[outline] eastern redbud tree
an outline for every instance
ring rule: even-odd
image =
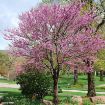
[[[95,89],[94,78],[94,74],[93,76],[94,72],[93,67],[94,62],[96,59],[96,55],[99,50],[105,48],[105,42],[101,36],[102,35],[95,35],[93,31],[89,29],[84,32],[86,33],[82,33],[80,36],[78,33],[77,37],[76,35],[73,41],[71,53],[70,52],[69,50],[68,56],[66,55],[67,57],[71,58],[73,57],[75,58],[75,62],[84,62],[84,69],[87,74],[88,78],[88,91],[87,95],[90,96],[95,96],[96,94]],[[70,53],[70,56],[69,54]]]
[[[92,29],[87,28],[92,21],[94,16],[91,11],[89,12],[84,12],[81,8],[85,5],[78,2],[74,3],[72,3],[64,6],[58,5],[44,5],[37,8],[33,8],[29,11],[26,12],[19,16],[19,20],[20,20],[18,28],[10,29],[5,33],[5,38],[12,41],[12,43],[10,47],[10,52],[14,55],[19,56],[23,56],[28,59],[29,63],[33,63],[37,69],[44,69],[46,68],[51,72],[54,83],[54,104],[57,105],[58,103],[58,83],[59,73],[62,69],[62,64],[68,60],[79,58],[83,59],[86,65],[86,71],[90,73],[92,70],[92,66],[91,68],[92,63],[90,59],[96,52],[102,48],[103,48],[103,45],[104,41],[98,35],[96,36],[92,34]]]

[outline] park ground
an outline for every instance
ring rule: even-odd
[[[78,83],[75,85],[73,85],[73,75],[69,74],[70,75],[64,75],[60,76],[59,81],[58,88],[59,86],[59,93],[58,95],[60,100],[60,104],[58,105],[64,105],[67,103],[70,103],[70,100],[72,96],[80,96],[84,97],[85,101],[88,100],[86,101],[90,101],[86,98],[87,88],[87,79],[86,75],[79,75]],[[3,99],[3,101],[7,102],[10,101],[8,102],[13,102],[15,100],[19,100],[23,98],[24,96],[21,95],[21,91],[19,89],[19,85],[17,85],[15,81],[6,79],[4,78],[0,78],[0,97],[4,98]],[[95,77],[95,81],[96,87],[97,96],[105,96],[105,83],[104,81],[100,81],[99,78],[100,77]],[[48,97],[47,95],[44,99],[48,100],[52,100],[53,98],[50,94]],[[85,105],[89,105],[91,104],[87,104]],[[68,105],[70,104],[67,104]]]

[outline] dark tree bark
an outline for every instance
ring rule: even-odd
[[[53,101],[54,105],[58,105],[59,100],[58,99],[58,77],[56,78],[53,77],[54,87],[53,85],[54,96]]]
[[[91,97],[96,96],[95,86],[94,79],[94,74],[93,70],[91,70],[94,62],[92,61],[88,58],[84,60],[85,63],[87,67],[87,69],[91,69],[89,71],[87,70],[88,84],[88,91],[87,96]]]
[[[103,73],[104,77],[105,75],[105,70]]]
[[[79,66],[75,65],[74,70],[74,85],[76,85],[78,81],[78,67]]]
[[[97,70],[96,72],[96,76],[99,76],[99,74]]]
[[[100,73],[100,81],[104,81],[103,76],[103,70],[101,70]]]
[[[56,55],[57,65],[58,66],[54,67],[53,54],[51,50],[49,53],[49,55],[47,55],[47,58],[49,62],[51,67],[50,68],[47,64],[46,67],[48,67],[50,70],[52,75],[53,81],[53,103],[54,105],[58,105],[59,100],[58,99],[58,83],[59,73],[61,69],[60,67],[62,66],[59,64],[58,58],[59,60],[59,55],[57,50],[57,46],[55,43],[56,47]],[[46,49],[46,51],[47,51],[47,50]],[[49,56],[50,56],[50,57],[49,58]]]
[[[95,86],[94,79],[94,75],[91,71],[90,73],[87,73],[88,77],[88,91],[87,96],[91,97],[96,96]]]

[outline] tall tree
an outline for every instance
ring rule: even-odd
[[[104,41],[99,35],[95,36],[92,29],[88,28],[89,24],[93,21],[93,16],[92,14],[88,12],[83,12],[81,15],[81,9],[83,5],[78,2],[74,2],[76,3],[72,3],[69,5],[62,6],[58,5],[42,6],[36,9],[32,9],[29,11],[23,14],[19,17],[20,20],[19,27],[14,29],[7,30],[7,33],[5,34],[5,38],[12,41],[12,44],[10,48],[11,53],[17,56],[25,56],[30,62],[28,63],[32,63],[37,67],[35,68],[41,69],[48,68],[51,72],[54,83],[54,104],[57,105],[58,103],[58,85],[59,73],[62,69],[62,64],[67,61],[70,60],[80,58],[85,62],[87,69],[86,71],[88,72],[92,71],[91,64],[90,64],[92,59],[90,58],[93,57],[96,53],[96,52],[104,47]]]

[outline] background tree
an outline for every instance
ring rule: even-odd
[[[104,45],[105,42],[102,38],[102,37],[98,35],[94,35],[94,31],[93,30],[89,30],[87,27],[88,31],[85,31],[85,34],[80,35],[76,37],[75,35],[75,38],[72,40],[74,41],[72,47],[73,45],[72,50],[72,52],[70,52],[70,49],[69,52],[70,53],[72,54],[73,51],[73,53],[72,57],[70,54],[71,58],[74,56],[75,56],[80,59],[76,59],[78,60],[77,61],[79,60],[79,63],[81,59],[83,61],[86,68],[85,69],[86,71],[85,72],[87,73],[88,81],[88,94],[86,95],[91,96],[95,96],[96,94],[95,89],[94,78],[94,74],[93,76],[94,72],[93,67],[94,62],[97,57],[97,53],[100,49],[105,47],[105,43]],[[75,43],[75,47],[74,45]],[[78,55],[77,53],[78,51]]]
[[[42,0],[43,3],[50,3],[48,4],[53,3],[62,3],[63,4],[68,3],[73,0]]]
[[[8,77],[8,73],[11,69],[12,62],[10,61],[12,61],[10,56],[5,52],[1,51],[3,52],[0,52],[0,73],[3,77],[4,76]]]
[[[102,31],[104,29],[105,21],[105,0],[97,0],[97,14],[100,20],[98,24],[97,25],[96,32],[101,29]]]
[[[97,57],[98,59],[94,66],[96,67],[94,68],[98,71],[100,71],[100,80],[103,80],[103,75],[105,71],[105,49],[102,50],[97,53]]]
[[[105,60],[99,59],[95,62],[94,66],[95,70],[100,71],[100,81],[101,81],[105,80],[103,78],[103,74],[105,70]]]

